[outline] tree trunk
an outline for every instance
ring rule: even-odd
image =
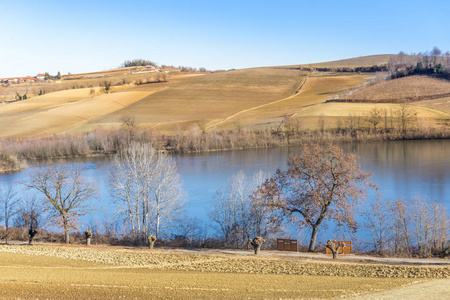
[[[7,220],[6,219],[5,226],[5,243],[8,244],[9,230],[9,225]]]
[[[91,239],[89,236],[86,240],[86,245],[89,246],[91,245]]]
[[[261,247],[261,245],[258,245],[255,247],[254,248],[255,255],[259,254]]]
[[[159,234],[160,220],[160,215],[158,211],[157,215],[156,226],[156,234],[155,234],[157,239],[159,238]]]
[[[153,250],[154,248],[155,241],[150,241],[149,246],[150,250]]]
[[[316,240],[317,235],[318,231],[318,226],[314,226],[311,228],[313,228],[311,236],[310,244],[309,245],[308,252],[314,252]]]

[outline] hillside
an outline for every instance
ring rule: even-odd
[[[27,137],[69,133],[79,133],[89,131],[101,126],[105,128],[121,128],[123,116],[133,117],[139,126],[153,128],[164,134],[203,130],[234,130],[238,128],[258,129],[279,128],[288,116],[295,117],[301,121],[303,128],[317,128],[317,122],[320,116],[324,116],[328,127],[334,126],[339,118],[348,116],[363,115],[376,104],[370,103],[324,103],[329,99],[357,90],[351,97],[360,97],[363,101],[374,102],[388,98],[390,102],[421,96],[431,96],[450,92],[450,83],[426,77],[410,77],[384,82],[365,88],[363,87],[374,78],[375,73],[331,72],[309,72],[287,67],[263,67],[215,73],[181,73],[173,74],[169,81],[153,81],[154,74],[131,74],[125,82],[117,82],[112,88],[110,94],[105,94],[101,87],[92,88],[70,89],[33,97],[24,101],[0,104],[0,137]],[[444,109],[449,103],[440,101],[433,105],[430,101],[414,108],[418,116],[440,123],[449,118],[449,112]],[[325,64],[347,66],[368,65],[388,59],[389,55],[371,56],[332,62]],[[79,82],[83,86],[88,86],[102,78],[64,80],[64,84]],[[390,111],[398,108],[398,104],[386,104],[381,107]],[[123,81],[120,76],[110,78],[112,82]],[[137,82],[143,78],[145,83]]]
[[[381,66],[386,65],[391,57],[396,55],[390,54],[386,54],[382,55],[376,55],[364,56],[353,58],[339,60],[326,62],[316,63],[307,63],[296,65],[282,66],[288,68],[293,67],[297,67],[301,66],[304,67],[325,68],[337,68],[341,67],[345,68],[368,67],[376,65]]]
[[[410,76],[378,83],[372,86],[365,88],[345,97],[349,99],[376,102],[391,102],[414,101],[422,100],[445,97],[446,96],[450,96],[450,83],[445,81],[425,76]]]

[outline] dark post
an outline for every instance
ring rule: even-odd
[[[31,228],[29,230],[29,245],[32,245],[32,242],[34,237],[37,233],[37,231]]]

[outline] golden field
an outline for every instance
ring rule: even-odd
[[[338,262],[329,260],[323,261],[269,254],[257,256],[249,255],[210,253],[203,251],[194,254],[171,250],[150,250],[143,248],[96,246],[91,247],[52,245],[43,246],[9,245],[0,246],[0,298],[5,299],[32,299],[41,298],[50,299],[73,298],[106,299],[124,297],[162,299],[237,299],[248,298],[253,299],[308,298],[331,299],[380,292],[404,286],[408,287],[431,279],[448,278],[450,274],[449,267],[419,267]]]
[[[379,83],[363,89],[345,98],[362,100],[374,102],[385,100],[395,102],[401,102],[402,100],[415,101],[429,97],[450,94],[450,83],[446,81],[425,76],[410,76]]]
[[[375,104],[371,103],[324,103],[328,100],[351,91],[360,90],[352,97],[363,97],[371,102],[388,97],[397,98],[415,95],[428,96],[434,93],[444,93],[449,90],[450,84],[439,80],[426,77],[415,76],[380,83],[366,88],[361,88],[373,78],[375,74],[316,72],[310,73],[287,67],[265,67],[213,73],[174,74],[169,82],[155,82],[137,86],[132,82],[121,85],[113,86],[110,94],[102,94],[102,88],[70,89],[33,97],[27,100],[11,103],[0,103],[0,137],[28,137],[70,133],[78,133],[92,130],[100,126],[106,128],[121,128],[123,116],[132,116],[139,126],[155,128],[162,133],[167,134],[193,129],[198,131],[200,127],[210,130],[234,130],[238,127],[252,129],[276,128],[282,125],[287,115],[299,118],[304,128],[316,129],[319,116],[324,115],[328,127],[336,125],[337,118],[352,115],[364,116]],[[445,124],[450,118],[447,99],[432,99],[413,103],[418,116],[427,119],[429,123]],[[389,59],[390,55],[383,55],[358,58],[329,63],[343,66],[380,64]],[[379,107],[391,110],[399,107],[394,104],[380,104]],[[83,79],[84,85],[88,85],[90,80],[101,79]],[[67,81],[73,84],[77,81],[73,79]]]

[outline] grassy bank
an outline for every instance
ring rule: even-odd
[[[152,144],[157,150],[176,153],[215,151],[292,146],[301,145],[305,143],[325,143],[329,142],[340,143],[425,139],[445,139],[450,138],[450,130],[444,126],[440,128],[413,128],[406,131],[395,129],[384,130],[354,129],[302,130],[298,131],[293,129],[255,131],[245,130],[238,131],[204,132],[193,130],[185,134],[169,135],[163,135],[151,129],[133,128],[124,128],[117,130],[105,130],[100,128],[94,131],[79,135],[54,136],[28,139],[4,139],[0,141],[0,151],[2,160],[1,171],[13,171],[23,168],[22,160],[63,158],[96,156],[101,155],[110,155],[121,151],[132,141],[138,141]]]

